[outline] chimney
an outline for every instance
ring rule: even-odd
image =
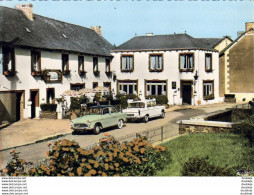
[[[251,31],[249,30],[254,30],[254,22],[247,22],[245,23],[246,27],[246,32]]]
[[[20,10],[25,14],[28,19],[32,21],[33,19],[33,5],[31,4],[23,4],[19,5],[16,5],[16,9]]]
[[[102,30],[101,26],[92,26],[91,29],[95,31],[99,36],[102,36]]]
[[[241,36],[244,32],[245,31],[238,31],[237,33],[237,37]]]
[[[146,36],[153,36],[153,33],[146,33]]]

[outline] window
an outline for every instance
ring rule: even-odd
[[[93,57],[93,70],[94,72],[98,72],[99,71],[98,64],[98,57]]]
[[[212,81],[204,81],[203,84],[203,98],[206,100],[210,99],[214,99],[214,82]]]
[[[152,71],[162,71],[163,69],[163,58],[162,54],[154,55],[156,54],[150,54],[150,56],[149,63],[150,61],[149,70]]]
[[[85,88],[85,84],[83,83],[77,83],[75,84],[70,84],[70,89],[72,90],[79,91],[81,89]]]
[[[118,88],[120,93],[129,94],[137,94],[137,81],[122,81],[118,83]]]
[[[98,82],[93,82],[93,89],[97,87],[98,87]]]
[[[110,64],[110,59],[108,58],[107,57],[105,61],[106,67],[105,68],[105,72],[108,73],[111,71]]]
[[[147,81],[146,84],[146,93],[147,97],[149,95],[166,95],[167,91],[167,85],[166,81]]]
[[[117,110],[115,108],[111,107],[110,110],[111,108],[111,113],[117,113]]]
[[[31,51],[31,70],[32,74],[35,73],[37,73],[41,71],[41,53],[38,51]]]
[[[206,53],[205,56],[205,71],[207,72],[211,72],[212,70],[212,54],[208,53]]]
[[[15,71],[15,59],[14,48],[4,47],[3,48],[3,73],[6,75],[14,75]]]
[[[104,81],[103,86],[109,89],[109,91],[108,92],[104,92],[104,95],[110,95],[111,91],[111,82],[105,82]]]
[[[180,54],[180,71],[193,71],[194,69],[194,55],[193,53],[189,53],[187,54]]]
[[[69,68],[69,58],[68,54],[62,54],[62,71],[64,75],[68,75],[70,73]]]
[[[46,89],[47,91],[46,90],[47,98],[47,103],[54,104],[55,102],[55,89],[53,88],[48,88]]]
[[[121,71],[126,72],[132,72],[134,69],[134,59],[133,55],[125,55],[121,56]]]
[[[85,73],[84,72],[84,56],[78,56],[78,70],[79,74]]]
[[[103,111],[103,115],[108,114],[109,114],[109,108],[104,108]]]

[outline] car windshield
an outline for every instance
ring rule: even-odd
[[[102,109],[100,108],[90,108],[88,109],[86,114],[91,115],[101,115],[102,111]]]
[[[130,103],[129,106],[131,108],[144,108],[145,106],[146,105],[142,102],[137,102],[133,103]]]

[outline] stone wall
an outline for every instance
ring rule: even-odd
[[[57,112],[51,112],[45,111],[41,111],[40,114],[40,118],[55,119],[57,119]]]
[[[197,125],[191,124],[179,124],[179,134],[192,133],[202,133],[200,132],[209,133],[221,133],[219,132],[227,133],[231,131],[232,131],[233,128],[231,127],[226,127],[210,126]]]

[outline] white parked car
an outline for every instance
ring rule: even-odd
[[[135,119],[136,120],[143,120],[144,122],[148,122],[149,118],[158,117],[164,118],[165,116],[165,106],[157,106],[156,103],[156,99],[148,99],[144,100],[140,100],[136,101],[132,100],[128,100],[128,108],[121,111],[124,113],[126,113],[126,116],[127,120]]]

